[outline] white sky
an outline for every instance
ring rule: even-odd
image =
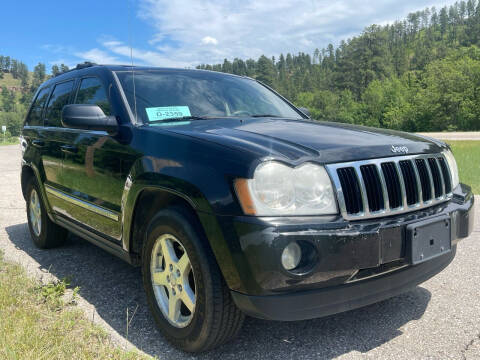
[[[325,47],[331,42],[335,45],[341,40],[360,34],[364,27],[373,24],[383,24],[403,19],[408,13],[433,6],[440,8],[455,1],[407,0],[360,1],[356,0],[273,0],[220,1],[204,0],[140,0],[138,14],[144,23],[154,29],[155,34],[142,49],[134,46],[133,56],[136,63],[160,66],[192,67],[201,63],[220,63],[225,58],[257,58],[263,54],[276,57],[281,53],[296,53],[300,51],[312,54],[315,49]],[[130,55],[128,39],[112,39],[105,36],[99,40],[99,46],[85,51],[75,53],[77,57],[100,63],[126,62]],[[136,32],[133,37],[140,37],[141,33]]]

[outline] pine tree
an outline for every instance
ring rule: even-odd
[[[448,24],[448,19],[447,8],[445,7],[443,7],[440,12],[439,18],[440,26],[440,30],[442,37],[446,33]]]
[[[271,60],[265,56],[263,54],[258,60],[257,64],[256,79],[270,86],[273,86],[275,75],[275,69],[273,64]]]
[[[61,73],[65,73],[65,72],[69,71],[69,67],[66,65],[62,63],[60,66],[60,71]]]
[[[32,84],[32,91],[34,91],[44,82],[46,75],[46,69],[45,64],[41,63],[38,63],[34,68]]]
[[[56,76],[60,74],[60,70],[58,66],[59,65],[54,64],[51,69],[52,76]]]
[[[2,110],[5,112],[9,112],[14,111],[15,107],[15,93],[12,91],[8,90],[6,86],[2,86],[0,95],[1,103]]]
[[[4,71],[9,73],[11,64],[11,60],[10,56],[6,56],[4,60]]]
[[[13,78],[16,79],[18,78],[18,63],[16,59],[12,59],[11,62],[10,71],[12,75]]]

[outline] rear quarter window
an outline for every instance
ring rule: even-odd
[[[45,113],[45,126],[60,127],[62,126],[61,121],[61,117],[62,111],[64,106],[68,104],[71,92],[73,87],[74,81],[73,80],[61,83],[55,85],[55,86],[47,106]]]
[[[51,89],[47,87],[40,90],[32,105],[31,109],[26,122],[26,125],[33,126],[43,126],[42,112]]]

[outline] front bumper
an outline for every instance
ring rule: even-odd
[[[326,316],[354,309],[381,301],[409,290],[443,270],[454,258],[456,251],[455,245],[450,252],[442,256],[415,266],[411,266],[379,277],[334,287],[329,287],[321,289],[297,292],[287,294],[266,296],[250,296],[232,291],[232,296],[237,306],[245,313],[254,317],[270,320],[292,321],[308,319]]]
[[[359,307],[393,296],[415,286],[441,271],[453,259],[458,241],[472,233],[474,217],[474,198],[469,187],[461,184],[456,190],[452,200],[432,207],[405,214],[376,219],[349,222],[337,217],[283,218],[229,217],[217,217],[220,229],[217,236],[223,235],[223,240],[216,237],[216,243],[224,246],[219,257],[218,247],[212,245],[221,269],[231,290],[234,301],[245,313],[261,318],[281,320],[294,320],[318,317]],[[409,224],[442,216],[449,216],[451,220],[452,252],[415,266],[409,264],[406,258],[406,228]],[[317,254],[314,268],[304,273],[292,274],[284,270],[280,262],[282,249],[291,241],[309,242]]]

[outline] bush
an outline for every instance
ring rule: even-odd
[[[6,125],[8,132],[13,136],[17,137],[20,135],[25,115],[25,111],[20,111],[16,112],[0,112],[0,126]]]

